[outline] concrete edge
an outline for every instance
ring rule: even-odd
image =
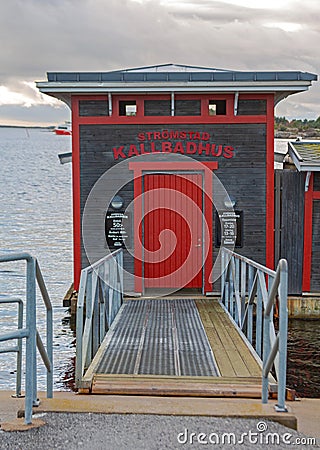
[[[291,411],[284,413],[279,413],[274,410],[275,401],[271,401],[267,404],[262,404],[261,400],[247,399],[205,398],[175,397],[128,396],[106,395],[82,395],[71,393],[64,393],[60,392],[52,399],[42,398],[40,406],[34,409],[34,413],[38,414],[50,412],[53,413],[89,413],[112,414],[135,414],[187,416],[226,417],[230,418],[257,419],[268,420],[279,423],[291,429],[297,430],[298,421],[296,415]],[[18,417],[24,417],[24,410],[20,408],[18,411]]]
[[[25,424],[23,418],[19,418],[19,411],[18,414],[18,418],[8,422],[3,422],[0,427],[2,431],[9,432],[20,431],[27,431],[31,429],[38,428],[43,426],[47,424],[46,423],[45,421],[38,418],[33,418],[31,424]]]

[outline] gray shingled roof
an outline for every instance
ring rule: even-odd
[[[289,142],[289,153],[295,165],[299,171],[320,171],[320,141],[316,142],[303,141],[299,142]]]

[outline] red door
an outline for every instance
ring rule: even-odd
[[[202,174],[164,174],[144,174],[144,192],[143,201],[144,205],[143,212],[144,216],[142,233],[144,246],[143,255],[144,282],[146,288],[201,288],[203,277],[203,214],[202,207],[203,201],[202,180]]]

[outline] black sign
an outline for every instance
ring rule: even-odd
[[[105,224],[105,234],[107,242],[109,248],[114,249],[131,246],[131,214],[120,211],[114,212],[108,211],[106,215]]]
[[[223,246],[242,247],[243,243],[242,244],[243,215],[243,211],[224,211],[216,214],[216,221],[215,246],[218,247]]]

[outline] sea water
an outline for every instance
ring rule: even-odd
[[[28,252],[38,259],[53,306],[54,328],[54,389],[64,389],[71,369],[75,350],[74,336],[68,325],[68,310],[62,306],[62,300],[72,281],[72,239],[71,164],[61,165],[57,153],[69,152],[71,148],[71,138],[64,136],[56,136],[52,131],[26,128],[0,128],[0,254],[9,254],[13,252]],[[25,262],[0,263],[0,299],[8,296],[25,298]],[[12,389],[15,384],[16,355],[12,353],[0,354],[0,389]],[[10,332],[17,328],[17,306],[0,305],[0,334]],[[37,325],[44,341],[45,338],[45,311],[40,294],[38,300],[38,316]],[[40,389],[45,389],[45,372],[43,364],[39,364],[38,384]],[[12,345],[14,341],[10,343],[0,343],[1,347]]]

